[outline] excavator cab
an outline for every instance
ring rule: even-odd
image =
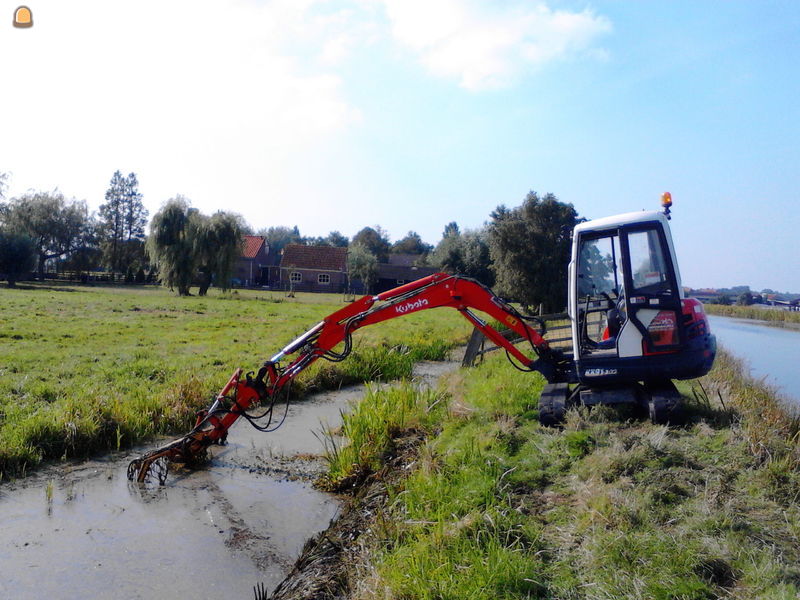
[[[574,230],[570,267],[568,309],[571,321],[577,393],[581,404],[639,403],[648,405],[653,421],[666,422],[677,407],[680,398],[671,380],[696,378],[707,373],[713,363],[716,345],[701,303],[685,298],[669,226],[669,209],[665,203],[666,212],[636,212],[580,223]]]

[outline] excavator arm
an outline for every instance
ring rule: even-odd
[[[337,362],[346,359],[352,349],[352,333],[361,328],[427,309],[447,307],[457,310],[486,336],[522,365],[521,370],[540,371],[550,383],[565,381],[570,364],[558,350],[552,349],[536,329],[530,326],[519,312],[494,294],[490,289],[471,279],[438,273],[376,295],[368,295],[331,314],[293,341],[264,363],[256,374],[237,369],[208,409],[200,411],[194,428],[186,435],[133,460],[128,467],[128,478],[143,483],[152,474],[164,485],[168,462],[194,464],[205,456],[207,448],[213,444],[224,444],[230,427],[240,418],[245,418],[260,431],[272,431],[283,422],[273,418],[275,401],[299,374],[319,359]],[[473,311],[480,311],[499,321],[529,341],[535,357],[528,357]],[[254,416],[246,412],[257,405],[268,405],[263,414]],[[283,360],[293,356],[292,360],[282,367]],[[344,347],[339,351],[335,350],[342,342]]]

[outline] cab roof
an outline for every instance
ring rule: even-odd
[[[667,226],[668,221],[665,215],[659,211],[639,211],[610,216],[585,222],[577,225],[574,230],[575,233],[608,229],[631,224],[646,222],[658,221]]]

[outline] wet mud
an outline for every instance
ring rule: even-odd
[[[231,430],[226,447],[215,447],[209,465],[197,471],[171,472],[166,486],[142,488],[126,480],[126,465],[138,452],[122,453],[78,464],[51,467],[23,480],[0,484],[0,597],[17,599],[62,598],[252,598],[256,583],[271,591],[289,575],[307,541],[326,529],[341,514],[343,499],[314,489],[313,482],[323,470],[321,431],[341,424],[341,413],[364,395],[363,385],[314,396],[291,405],[285,423],[272,434],[259,433],[241,421]],[[415,370],[416,380],[429,385],[458,363],[421,363]]]

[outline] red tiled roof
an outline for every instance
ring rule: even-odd
[[[246,235],[244,238],[244,246],[242,254],[242,258],[251,259],[255,259],[265,242],[266,237],[260,236],[254,236]]]
[[[308,246],[291,244],[284,247],[280,267],[293,267],[303,269],[331,270],[342,271],[346,270],[347,258],[347,248],[327,246]]]

